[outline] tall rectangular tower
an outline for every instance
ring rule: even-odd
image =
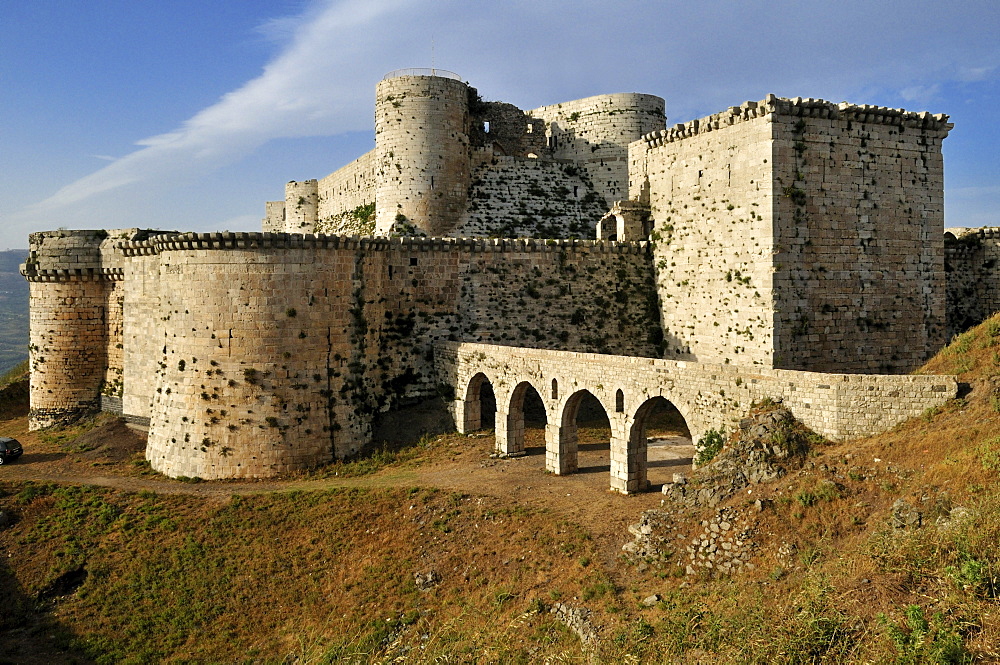
[[[768,367],[845,372],[906,372],[920,364],[944,343],[943,194],[942,142],[951,128],[946,116],[893,109],[771,97],[644,137],[630,146],[630,197],[649,204],[654,222],[655,257],[667,357]]]

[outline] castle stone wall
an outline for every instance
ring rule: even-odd
[[[358,208],[375,202],[377,184],[376,163],[376,154],[373,150],[331,174],[319,180],[318,185],[319,201],[317,213],[317,224],[311,232],[335,235],[374,235],[374,220],[369,224],[362,224],[351,213]],[[291,233],[296,230],[288,229]]]
[[[529,116],[544,120],[547,124],[548,145],[554,158],[571,162],[580,166],[602,198],[606,208],[615,201],[626,197],[628,185],[628,145],[649,133],[665,128],[664,100],[658,96],[634,93],[620,93],[595,96],[564,103],[536,108],[528,112]]]
[[[376,235],[388,235],[396,219],[403,219],[428,235],[447,235],[465,210],[468,192],[470,160],[469,143],[469,87],[462,81],[439,76],[403,75],[384,79],[377,84],[375,112],[376,153],[375,158],[378,181],[376,189]]]
[[[535,159],[506,156],[494,156],[473,168],[467,211],[451,235],[459,237],[593,238],[595,222],[605,213],[604,199],[589,186],[575,165]]]
[[[929,357],[944,341],[943,203],[941,143],[951,126],[945,117],[889,109],[770,97],[648,136],[629,149],[633,165],[630,198],[649,203],[655,223],[656,257],[665,333],[679,340],[673,355],[705,362],[724,362],[825,371],[908,372]]]
[[[160,310],[160,292],[164,285],[160,278],[160,260],[151,241],[133,243],[125,269],[123,311],[123,340],[126,362],[123,369],[122,408],[125,415],[134,417],[139,422],[148,422],[155,390],[159,385],[157,373],[161,368],[163,348],[167,341],[164,326],[172,312]]]
[[[773,175],[775,236],[776,366],[826,371],[885,373],[908,372],[920,366],[946,342],[942,142],[951,127],[946,117],[868,106],[838,105],[818,100],[775,100],[771,125],[774,135]]]
[[[772,138],[770,124],[761,119],[754,121],[740,119],[733,122],[723,121],[711,130],[699,131],[692,125],[669,136],[662,132],[629,148],[634,171],[645,176],[632,178],[629,199],[648,201],[654,223],[654,258],[665,337],[669,341],[665,357],[703,362],[772,367],[774,297],[772,293],[773,246],[771,204]]]
[[[175,477],[263,477],[355,454],[370,441],[373,426],[387,410],[439,395],[433,344],[454,340],[488,341],[523,346],[656,355],[659,341],[655,292],[646,245],[588,241],[503,241],[411,238],[365,239],[330,236],[228,233],[224,234],[170,234],[120,242],[121,281],[95,280],[102,304],[110,300],[121,303],[124,364],[120,389],[122,411],[132,421],[150,423],[147,456],[154,468]],[[103,356],[94,360],[96,375],[85,380],[95,402],[74,398],[79,410],[96,408],[97,389],[113,365]],[[118,348],[106,334],[98,346],[101,351]],[[69,347],[56,350],[64,358],[78,357]]]
[[[955,230],[955,234],[945,234],[945,265],[947,289],[947,335],[948,339],[985,320],[1000,309],[1000,229],[992,228]]]

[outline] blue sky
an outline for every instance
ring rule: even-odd
[[[282,199],[285,181],[323,176],[373,147],[374,85],[391,69],[434,66],[454,71],[490,98],[528,108],[602,93],[636,91],[665,97],[669,123],[683,122],[771,93],[948,113],[956,126],[945,144],[947,226],[1000,225],[1000,132],[994,109],[1000,109],[1000,4],[994,0],[942,2],[786,2],[658,2],[654,0],[498,0],[490,3],[449,0],[172,0],[158,3],[133,0],[0,0],[0,248],[26,247],[28,232],[47,229],[145,227],[185,230],[259,230],[264,201]]]

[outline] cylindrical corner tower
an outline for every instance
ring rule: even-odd
[[[291,181],[286,184],[285,191],[286,200],[284,208],[285,218],[283,231],[298,233],[310,233],[314,230],[318,217],[318,181],[314,179],[302,181]]]
[[[101,273],[100,244],[107,234],[100,231],[55,231],[34,233],[30,237],[30,255],[21,272],[30,282],[30,405],[29,428],[33,430],[60,424],[67,424],[88,413],[99,410],[101,389],[106,367],[107,318],[104,280]]]
[[[376,87],[376,160],[379,177],[376,195],[376,235],[387,235],[394,223],[409,224],[430,236],[448,235],[457,224],[466,207],[469,183],[468,86],[454,74],[440,70],[417,70],[392,71]]]

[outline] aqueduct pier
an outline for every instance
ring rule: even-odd
[[[488,381],[496,398],[495,436],[498,453],[515,456],[524,452],[524,401],[530,388],[537,392],[545,408],[546,470],[562,476],[577,471],[577,413],[583,397],[588,392],[602,404],[610,423],[610,487],[625,494],[647,488],[646,420],[661,397],[675,406],[685,420],[695,442],[711,429],[731,430],[755,401],[780,400],[804,425],[836,442],[880,433],[956,396],[959,385],[953,376],[835,374],[759,368],[470,343],[440,343],[435,350],[441,380],[454,387],[453,415],[459,432],[470,432],[481,428],[480,390]]]

